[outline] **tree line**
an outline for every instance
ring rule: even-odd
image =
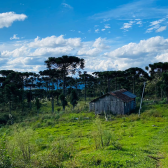
[[[32,100],[35,99],[37,108],[37,111],[40,107],[39,98],[46,98],[50,100],[52,108],[52,112],[54,112],[54,101],[55,99],[58,106],[61,101],[61,105],[64,111],[65,110],[65,106],[70,102],[74,108],[80,98],[84,98],[85,102],[87,97],[94,98],[102,95],[108,92],[124,88],[132,92],[138,96],[140,96],[143,88],[143,84],[145,81],[147,85],[146,87],[145,94],[151,97],[156,98],[168,98],[168,63],[158,62],[159,63],[150,64],[144,69],[136,67],[129,68],[123,71],[111,71],[93,72],[92,74],[88,74],[84,69],[85,65],[85,60],[74,56],[69,56],[65,55],[57,58],[55,57],[49,57],[44,63],[46,66],[46,70],[40,71],[39,73],[25,72],[19,72],[11,70],[0,70],[0,101],[4,106],[8,106],[11,114],[11,109],[20,109],[20,113],[24,113],[26,107],[31,110],[32,106]],[[29,87],[29,90],[25,90],[25,87]],[[79,89],[82,84],[83,88]]]

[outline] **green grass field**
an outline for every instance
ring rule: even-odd
[[[10,167],[19,168],[25,167],[38,168],[81,168],[93,167],[106,168],[154,168],[159,167],[164,168],[168,168],[168,104],[163,104],[147,105],[143,106],[142,113],[140,117],[136,114],[132,114],[128,116],[111,116],[110,120],[106,122],[104,116],[95,116],[94,112],[88,112],[88,107],[84,105],[84,102],[79,102],[79,105],[72,111],[70,107],[64,112],[58,111],[51,115],[51,105],[49,101],[47,105],[42,107],[40,111],[39,115],[30,116],[25,118],[20,122],[0,128],[0,168]]]

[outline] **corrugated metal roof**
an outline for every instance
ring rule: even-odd
[[[92,101],[89,103],[94,102],[98,100],[100,99],[98,98],[102,98],[106,96],[106,95],[110,95],[109,94],[108,92],[107,94],[105,94],[97,98],[92,100]]]
[[[120,99],[124,102],[129,102],[133,100],[132,98],[128,97],[128,96],[123,94],[123,93],[119,91],[114,91],[116,92],[111,92],[110,94]]]
[[[126,89],[122,89],[120,90],[114,91],[101,96],[91,101],[91,102],[89,103],[94,102],[98,100],[100,99],[98,98],[102,98],[106,96],[107,95],[112,95],[120,99],[124,102],[129,102],[133,100],[136,96],[137,95],[135,95],[130,92],[129,93]]]
[[[135,98],[138,97],[134,94],[128,91],[122,93],[125,95],[126,95],[131,98]]]

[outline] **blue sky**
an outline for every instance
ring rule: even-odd
[[[18,71],[27,71],[38,72],[45,69],[44,61],[49,57],[59,57],[63,55],[72,55],[84,58],[86,62],[85,69],[89,72],[111,70],[124,70],[131,67],[139,67],[143,68],[151,63],[158,62],[168,62],[168,56],[168,1],[164,0],[138,0],[121,0],[116,2],[111,0],[99,1],[94,0],[90,1],[86,0],[56,0],[41,1],[39,0],[9,0],[7,1],[2,1],[0,7],[0,69],[12,69]]]

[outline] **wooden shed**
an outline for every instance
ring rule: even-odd
[[[135,109],[136,105],[136,95],[124,89],[123,89],[115,91],[111,92],[110,92],[104,95],[93,100],[89,103],[89,110],[91,111],[95,111],[95,114],[101,114],[105,113],[106,114],[110,113],[116,115],[130,114],[129,113],[130,111]]]

